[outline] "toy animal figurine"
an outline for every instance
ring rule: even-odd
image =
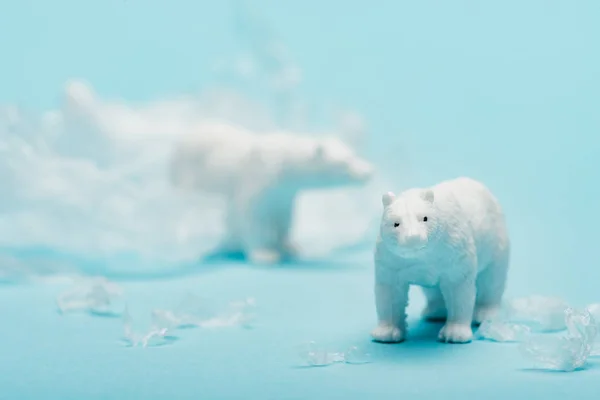
[[[374,340],[380,342],[402,342],[406,337],[406,309],[410,284],[422,286],[428,304],[423,311],[423,317],[430,320],[445,320],[445,324],[439,333],[439,341],[454,343],[466,343],[472,340],[472,323],[480,323],[494,315],[500,307],[505,287],[509,263],[510,246],[504,214],[497,200],[483,184],[472,179],[463,177],[442,182],[432,187],[410,189],[398,195],[387,193],[382,196],[383,212],[379,234],[375,249],[375,295],[378,325],[371,333]]]
[[[176,186],[198,189],[206,192],[224,195],[226,204],[225,237],[214,253],[221,254],[242,253],[254,264],[275,264],[296,254],[295,246],[290,242],[290,234],[296,197],[302,190],[328,188],[345,185],[360,185],[365,183],[373,176],[374,168],[370,163],[357,156],[342,140],[334,137],[316,138],[284,132],[257,134],[226,124],[213,124],[201,132],[187,136],[176,147],[171,164],[171,177]]]

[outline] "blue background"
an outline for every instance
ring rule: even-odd
[[[463,174],[485,181],[505,206],[514,247],[508,295],[546,294],[563,296],[578,307],[599,300],[596,236],[600,220],[597,189],[600,119],[600,58],[598,50],[600,5],[597,1],[378,1],[255,1],[292,53],[305,76],[300,90],[307,99],[340,99],[366,116],[370,124],[369,149],[371,157],[397,180],[395,190],[414,185],[423,186]],[[512,345],[478,342],[463,346],[440,345],[433,341],[438,328],[411,322],[411,341],[394,347],[369,343],[368,332],[374,326],[369,249],[363,249],[342,266],[335,255],[319,264],[269,270],[229,265],[167,280],[123,282],[142,313],[191,289],[222,298],[255,295],[260,305],[260,325],[254,330],[185,331],[174,345],[148,349],[128,349],[117,344],[122,325],[116,320],[89,317],[59,318],[51,305],[58,288],[45,285],[7,286],[0,289],[0,313],[4,326],[0,363],[0,398],[79,399],[181,398],[314,399],[446,398],[450,395],[483,396],[487,398],[596,398],[600,383],[597,367],[570,374],[531,372]],[[231,3],[182,0],[106,0],[101,2],[24,0],[3,3],[0,9],[0,101],[42,110],[57,104],[57,93],[68,78],[81,77],[93,83],[100,95],[138,100],[197,91],[215,82],[211,66],[214,59],[240,46],[231,24]],[[341,365],[312,369],[294,368],[298,360],[293,347],[304,340],[316,340],[337,347],[358,343],[374,354],[375,363],[358,366]],[[419,296],[412,305],[418,310]]]

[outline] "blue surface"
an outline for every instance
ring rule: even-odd
[[[483,396],[487,399],[571,398],[575,392],[582,399],[596,398],[600,371],[597,364],[591,364],[589,369],[569,374],[530,371],[514,345],[485,342],[476,342],[466,345],[448,345],[435,342],[439,325],[421,323],[413,318],[410,323],[410,340],[397,346],[371,343],[367,332],[374,326],[370,271],[363,256],[356,262],[332,268],[330,262],[308,267],[259,269],[230,265],[174,280],[123,283],[133,321],[149,314],[151,308],[175,306],[187,291],[221,301],[256,296],[257,318],[255,329],[227,328],[215,330],[188,329],[177,331],[178,340],[168,345],[146,349],[126,347],[120,342],[122,327],[120,319],[75,315],[58,315],[53,306],[54,297],[63,288],[59,285],[10,286],[0,291],[0,312],[3,317],[4,348],[0,372],[1,398],[88,399],[199,399],[384,399],[407,398],[442,399],[452,396]],[[296,347],[307,340],[314,340],[332,350],[340,350],[357,344],[372,354],[372,364],[303,368]],[[413,313],[421,304],[418,294],[410,308]]]
[[[596,1],[419,1],[262,1],[257,1],[304,71],[301,93],[311,100],[339,99],[367,116],[370,126],[370,152],[381,168],[393,168],[398,189],[465,174],[483,180],[497,195],[506,208],[514,247],[509,293],[562,295],[576,306],[599,300],[596,244],[600,215],[597,205],[600,144],[600,54],[598,50],[600,4]],[[4,336],[0,366],[0,398],[87,399],[179,398],[320,399],[448,398],[450,394],[490,398],[597,398],[599,370],[594,368],[571,374],[529,372],[512,345],[487,343],[453,346],[434,344],[435,329],[422,326],[416,334],[423,338],[395,346],[371,345],[367,336],[374,323],[369,262],[367,253],[354,267],[330,269],[328,265],[267,270],[238,266],[163,280],[127,282],[124,287],[142,311],[171,300],[190,288],[225,300],[251,294],[259,300],[261,325],[252,331],[182,332],[182,339],[171,346],[149,349],[132,349],[119,346],[120,321],[88,317],[59,317],[52,306],[57,287],[38,285],[1,287],[0,302]],[[138,100],[200,89],[213,83],[210,66],[216,57],[231,53],[238,45],[231,29],[231,6],[228,2],[109,0],[100,2],[24,0],[4,3],[0,15],[2,62],[0,66],[0,102],[17,103],[41,110],[56,104],[56,94],[67,78],[82,77],[92,82],[100,94]],[[292,368],[297,359],[293,347],[303,340],[364,345],[376,355],[374,364],[307,369]]]

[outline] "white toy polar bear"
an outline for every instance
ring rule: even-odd
[[[508,270],[510,246],[503,212],[498,202],[486,187],[477,181],[467,178],[459,178],[443,182],[427,189],[410,189],[396,197],[393,193],[383,194],[382,201],[384,208],[379,235],[375,250],[375,291],[378,326],[371,333],[374,340],[381,342],[401,342],[406,338],[406,309],[410,284],[422,286],[427,299],[427,305],[423,312],[424,318],[432,320],[447,320],[439,335],[439,340],[445,342],[464,343],[472,340],[472,322],[479,323],[493,315],[501,304]]]
[[[299,190],[325,188],[343,185],[356,185],[366,183],[372,176],[374,169],[371,164],[355,155],[351,149],[336,137],[316,138],[285,133],[257,134],[226,124],[212,124],[201,127],[200,131],[183,139],[176,147],[171,168],[171,180],[178,186],[224,195],[226,199],[226,236],[215,252],[220,254],[243,253],[251,262],[272,264],[295,254],[295,250],[289,238],[292,221],[294,203]]]

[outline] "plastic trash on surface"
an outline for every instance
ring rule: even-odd
[[[173,311],[160,309],[154,309],[151,314],[152,321],[152,325],[161,329],[174,330],[183,325],[182,321]]]
[[[560,298],[536,295],[518,298],[507,301],[495,316],[489,320],[483,321],[478,329],[475,333],[475,338],[482,340],[488,340],[500,342],[520,342],[526,340],[530,336],[532,332],[543,332],[563,330],[566,327],[565,322],[564,311],[568,308],[568,304]]]
[[[336,363],[359,364],[371,363],[371,358],[370,354],[365,352],[357,346],[352,346],[344,352],[332,352],[320,346],[314,341],[310,341],[301,346],[299,354],[307,366],[316,367],[328,366]]]
[[[230,303],[228,307],[220,313],[205,304],[202,299],[188,294],[175,310],[167,310],[157,309],[153,311],[153,318],[157,325],[170,329],[175,329],[185,327],[216,328],[238,326],[249,328],[254,320],[255,317],[253,311],[256,303],[254,298],[248,298],[242,301],[237,301]]]
[[[127,308],[124,309],[123,316],[124,339],[131,347],[140,346],[144,347],[161,345],[169,343],[169,337],[168,335],[169,329],[165,327],[161,326],[162,321],[155,319],[155,315],[153,313],[153,320],[150,328],[147,333],[141,334],[134,332],[133,325],[133,320]]]
[[[527,338],[531,333],[531,329],[527,326],[522,324],[518,324],[510,322],[506,322],[500,319],[493,319],[491,320],[483,321],[475,333],[475,339],[488,340],[499,342],[519,342],[527,339]]]
[[[357,346],[350,346],[344,353],[344,362],[348,364],[364,364],[372,362],[371,355],[367,353]]]
[[[581,311],[577,311],[571,308],[567,308],[564,313],[565,323],[569,333],[565,336],[552,336],[538,335],[521,344],[520,349],[523,355],[534,362],[534,368],[570,372],[583,368],[591,352],[598,330],[596,322],[588,310]]]
[[[600,330],[600,303],[594,303],[587,306],[586,305],[586,310],[588,310],[596,322],[599,332]],[[600,356],[600,343],[596,342],[593,347],[590,356]],[[597,338],[598,340],[598,335]]]
[[[504,308],[504,313],[511,322],[527,325],[533,331],[556,331],[566,329],[564,313],[569,306],[567,302],[560,298],[536,295],[526,297],[518,298],[508,301]]]
[[[594,319],[596,322],[596,324],[600,326],[600,303],[594,303],[587,305],[585,308],[590,314]]]
[[[336,352],[331,352],[326,349],[321,347],[315,342],[311,341],[304,344],[300,351],[300,355],[307,365],[312,366],[327,366],[336,363],[344,361],[344,357],[342,353]]]
[[[126,308],[123,315],[124,340],[132,346],[141,346],[146,347],[167,344],[177,338],[171,335],[176,329],[187,327],[216,328],[237,326],[250,327],[254,317],[252,309],[255,305],[255,301],[252,297],[241,301],[231,302],[225,310],[219,313],[212,308],[206,305],[206,301],[196,296],[188,295],[174,310],[160,309],[154,309],[151,313],[151,327],[145,334],[134,333],[132,317]]]
[[[123,294],[123,290],[117,285],[101,277],[94,277],[79,280],[72,289],[66,291],[58,295],[56,301],[59,311],[63,313],[79,311],[85,311],[97,314],[111,314],[115,313],[110,309],[115,298],[119,297]]]
[[[166,311],[166,313],[170,315],[165,315],[177,328],[194,326],[198,326],[199,322],[207,319],[213,316],[215,312],[214,306],[210,304],[208,300],[192,294],[188,293],[176,307],[171,311]]]
[[[247,298],[247,299],[230,303],[229,307],[224,312],[206,320],[199,321],[198,326],[202,328],[214,328],[238,326],[247,328],[251,328],[255,317],[254,313],[252,311],[254,308],[256,303],[254,298]]]

